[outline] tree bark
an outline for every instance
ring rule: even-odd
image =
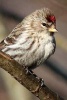
[[[38,80],[35,76],[36,75],[32,75],[31,73],[26,74],[26,70],[23,68],[25,67],[23,67],[14,60],[8,55],[7,55],[4,53],[0,51],[0,68],[2,68],[14,77],[19,83],[23,85],[36,96],[41,100],[61,100],[59,96],[57,96],[57,94],[51,91],[48,87],[44,85],[45,86],[41,86],[40,82]]]

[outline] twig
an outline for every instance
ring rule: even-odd
[[[56,96],[58,95],[56,94],[50,90],[47,86],[44,85],[42,88],[40,85],[40,83],[39,83],[37,78],[33,75],[29,73],[30,74],[26,74],[26,70],[14,60],[9,56],[2,52],[0,52],[0,67],[4,69],[5,70],[14,77],[17,81],[23,85],[35,95],[41,100],[60,100],[60,98]]]

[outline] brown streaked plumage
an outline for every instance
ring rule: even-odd
[[[34,64],[37,66],[44,61],[50,56],[54,53],[56,46],[54,35],[54,32],[56,32],[56,19],[53,13],[47,8],[42,8],[44,9],[37,10],[28,16],[24,18],[22,22],[18,24],[8,36],[7,38],[3,40],[0,44],[0,50],[1,50],[7,54],[8,54],[16,60],[17,62],[26,67],[29,67]]]

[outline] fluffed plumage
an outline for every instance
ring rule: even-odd
[[[56,25],[56,21],[55,17],[51,11],[47,8],[42,8],[44,9],[37,10],[28,16],[24,18],[22,22],[18,24],[8,36],[8,37],[5,38],[0,44],[0,50],[1,50],[7,54],[8,54],[20,64],[26,67],[31,67],[29,66],[35,65],[37,66],[38,65],[44,61],[51,55],[54,53],[56,46],[54,35],[54,32],[56,32],[56,28],[55,30]]]

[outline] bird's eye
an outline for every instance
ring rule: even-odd
[[[46,23],[42,23],[43,27],[44,26],[48,25]]]

